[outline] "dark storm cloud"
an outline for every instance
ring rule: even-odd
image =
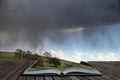
[[[104,0],[66,0],[34,0],[36,1],[31,0],[27,0],[23,1],[19,0],[3,0],[1,1],[0,10],[0,15],[3,26],[12,26],[14,25],[15,27],[19,25],[23,26],[24,25],[30,28],[30,26],[34,26],[37,30],[37,28],[44,29],[51,29],[49,28],[55,29],[59,29],[67,27],[68,28],[72,26],[77,25],[82,26],[80,25],[87,26],[101,24],[110,22],[114,22],[119,21],[120,15],[120,10],[119,1],[117,0],[108,0],[110,1]]]
[[[108,24],[119,23],[120,19],[120,1],[118,0],[0,0],[0,32],[7,32],[5,33],[9,34],[9,42],[13,43],[20,40],[19,36],[23,33],[23,37],[22,37],[25,42],[27,42],[31,43],[32,46],[36,46],[39,43],[43,44],[42,43],[42,38],[43,40],[45,36],[50,37],[56,39],[60,41],[63,40],[60,38],[65,38],[61,32],[59,31],[65,29],[81,27],[86,28],[90,28],[94,26],[94,27],[99,25]],[[2,40],[0,38],[0,44],[2,44]],[[5,34],[2,34],[0,37],[2,38],[5,36],[1,36]]]

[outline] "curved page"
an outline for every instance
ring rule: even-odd
[[[66,69],[62,72],[66,75],[73,75],[71,74],[76,75],[101,75],[101,73],[96,69],[91,69],[79,68],[68,68]]]
[[[36,70],[30,70],[32,71],[27,70],[22,74],[24,75],[58,75],[62,72],[55,68],[48,68],[50,69],[46,69]]]

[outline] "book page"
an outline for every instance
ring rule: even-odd
[[[72,74],[73,73],[77,75],[78,74],[95,74],[98,75],[96,74],[101,75],[101,73],[96,69],[91,69],[79,68],[71,67],[73,68],[67,68],[62,72],[65,74]]]
[[[58,75],[62,72],[56,68],[45,68],[47,69],[34,70],[28,70],[23,73],[23,75],[46,75],[44,74],[49,75]]]

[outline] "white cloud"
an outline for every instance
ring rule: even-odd
[[[104,53],[100,54],[102,53],[95,54],[94,56],[91,56],[91,60],[94,61],[116,61],[120,60],[119,57],[119,55],[115,53],[111,52],[107,53],[102,54]]]
[[[68,59],[75,62],[86,61],[116,61],[120,60],[119,55],[116,53],[111,52],[107,53],[101,53],[91,54],[80,52],[82,53],[76,52],[75,53],[71,55],[71,59]]]
[[[49,51],[53,57],[55,57],[59,58],[64,59],[64,55],[63,51],[59,50],[51,50]]]
[[[74,52],[74,53],[68,56],[66,56],[66,59],[74,62],[78,62],[79,63],[81,61],[87,61],[87,60],[89,57],[89,55],[85,53],[81,52]]]
[[[120,59],[120,55],[116,53],[111,52],[105,53],[99,53],[93,54],[81,52],[75,52],[70,54],[66,53],[65,53],[61,50],[51,50],[49,51],[53,57],[55,57],[63,59],[70,61],[77,62],[79,63],[81,61],[119,61]]]
[[[39,55],[43,55],[41,53],[41,47],[42,46],[38,45],[35,50],[34,52]]]
[[[70,28],[68,29],[67,29],[61,30],[66,33],[79,31],[84,30],[84,28]]]

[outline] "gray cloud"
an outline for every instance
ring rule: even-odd
[[[99,25],[106,25],[110,24],[119,23],[120,19],[120,1],[118,0],[73,0],[0,0],[0,31],[1,33],[5,33],[9,35],[9,38],[5,39],[4,39],[7,43],[5,43],[3,44],[2,39],[7,35],[3,34],[0,34],[3,36],[0,36],[0,44],[2,44],[4,45],[8,43],[12,44],[16,44],[18,41],[22,40],[22,41],[30,43],[33,47],[37,46],[39,42],[42,46],[42,41],[43,41],[45,37],[48,37],[53,40],[50,41],[56,41],[59,43],[65,39],[67,39],[66,38],[65,34],[60,31],[64,29],[74,28],[78,28],[80,27],[85,28],[89,28],[88,31],[85,31],[85,34],[89,34],[89,30],[91,33],[91,30],[94,31],[102,26]],[[23,35],[22,36],[22,37],[19,36]]]

